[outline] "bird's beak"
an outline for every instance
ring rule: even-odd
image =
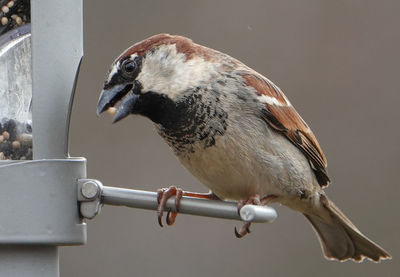
[[[117,110],[116,114],[113,119],[113,123],[116,123],[130,114],[134,112],[134,107],[139,97],[139,95],[133,93],[135,92],[131,91],[123,98],[123,99],[121,103],[118,104]]]
[[[131,84],[127,85],[116,85],[110,88],[104,88],[100,95],[97,106],[97,115],[99,115],[106,110],[111,107],[115,107],[117,109],[116,114],[113,120],[113,124],[114,123],[124,118],[133,112],[135,104],[140,95],[135,94],[135,89],[134,85]]]

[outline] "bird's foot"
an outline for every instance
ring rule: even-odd
[[[161,227],[163,227],[162,219],[164,210],[168,199],[173,196],[175,196],[175,204],[176,212],[173,212],[169,209],[166,217],[166,221],[167,225],[171,225],[174,224],[177,214],[179,210],[180,199],[182,198],[183,194],[183,190],[174,186],[169,186],[171,187],[158,189],[157,191],[158,209],[157,207],[158,222]]]
[[[183,195],[184,196],[206,199],[215,199],[213,200],[220,199],[216,195],[211,192],[207,193],[200,193],[185,191],[181,189],[174,186],[169,186],[171,187],[158,189],[157,191],[158,209],[157,207],[158,222],[161,227],[163,227],[162,221],[163,213],[165,209],[166,204],[169,198],[175,195],[175,206],[176,212],[172,211],[169,209],[167,213],[166,220],[167,225],[173,225],[177,216],[179,211],[180,201]]]
[[[262,198],[259,197],[259,195],[254,195],[256,196],[252,196],[245,200],[240,200],[238,203],[238,212],[240,216],[240,211],[243,207],[244,206],[249,204],[254,205],[266,205],[276,198],[278,197],[274,195],[268,195]],[[244,222],[239,231],[235,227],[234,231],[237,238],[241,238],[247,234],[251,232],[250,229],[251,222]]]

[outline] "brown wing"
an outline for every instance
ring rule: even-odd
[[[309,127],[296,111],[281,90],[273,83],[264,77],[255,73],[243,74],[244,80],[247,86],[253,87],[257,92],[259,100],[265,104],[265,108],[262,112],[263,119],[273,128],[283,134],[296,146],[301,150],[308,159],[311,166],[316,176],[318,183],[322,186],[326,186],[330,181],[326,171],[327,161],[314,135]]]

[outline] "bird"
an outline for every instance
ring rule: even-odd
[[[298,113],[280,88],[267,78],[233,57],[213,49],[195,43],[190,39],[179,35],[159,34],[143,40],[126,49],[112,64],[107,74],[97,105],[97,114],[114,109],[113,124],[132,114],[144,116],[153,122],[158,133],[166,142],[184,167],[211,191],[207,194],[185,192],[173,186],[158,190],[158,215],[160,226],[162,214],[167,199],[174,196],[177,209],[182,195],[238,201],[238,211],[244,204],[260,204],[279,203],[303,214],[311,224],[317,235],[325,258],[331,260],[360,262],[366,259],[376,262],[391,258],[389,253],[362,234],[357,228],[326,195],[324,188],[331,182],[327,172],[327,160],[311,129]],[[238,232],[235,228],[235,235],[240,238],[250,232],[250,223],[245,222]],[[166,221],[170,225],[175,221],[176,213],[168,212]]]

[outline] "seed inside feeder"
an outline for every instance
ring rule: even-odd
[[[0,120],[0,156],[0,160],[17,160],[32,159],[32,129],[30,123],[22,123],[16,120],[4,118]]]
[[[32,134],[24,133],[26,134],[21,134],[18,138],[19,141],[23,143],[28,143],[32,144]]]
[[[8,18],[6,17],[2,17],[0,21],[3,26],[4,26],[8,24]]]
[[[4,140],[8,140],[10,135],[9,134],[7,131],[5,131],[2,133],[2,137],[3,135]]]
[[[22,25],[23,23],[23,22],[21,18],[22,17],[17,17],[15,20],[18,25]]]
[[[9,7],[5,6],[4,5],[1,9],[4,14],[5,12],[5,14],[9,12]]]
[[[21,147],[21,143],[18,141],[13,141],[12,144],[12,148],[15,149],[19,149]]]

